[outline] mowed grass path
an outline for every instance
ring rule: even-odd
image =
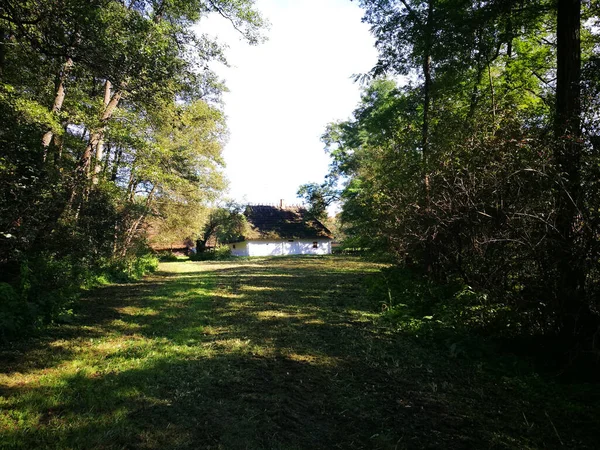
[[[543,392],[538,400],[517,379],[490,374],[477,361],[463,360],[429,342],[391,332],[378,318],[381,306],[366,296],[367,279],[381,266],[349,257],[298,257],[226,262],[163,262],[158,273],[137,284],[112,286],[95,290],[85,297],[75,323],[51,329],[39,338],[6,346],[0,352],[0,448],[202,449],[461,448],[552,448],[593,446],[596,420],[576,402],[570,411],[546,409],[547,395],[552,402],[553,392]]]

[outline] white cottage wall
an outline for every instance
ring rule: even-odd
[[[267,256],[300,255],[320,255],[331,254],[331,241],[324,239],[293,240],[291,241],[271,240],[259,240],[239,242],[234,244],[228,244],[233,256]]]
[[[268,241],[264,240],[258,241],[248,241],[248,256],[270,256],[293,255],[299,254],[314,255],[322,255],[331,253],[331,241],[321,239],[309,240],[278,241],[276,240]],[[314,246],[316,241],[316,249]]]
[[[248,247],[247,242],[240,242],[232,244],[227,244],[230,249],[233,256],[249,256]]]
[[[248,241],[249,256],[280,256],[285,254],[283,248],[283,243],[280,241],[264,241]]]

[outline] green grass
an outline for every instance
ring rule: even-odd
[[[381,316],[381,302],[367,295],[368,280],[383,266],[354,257],[270,258],[221,262],[163,262],[156,274],[136,284],[104,286],[87,294],[73,323],[50,329],[38,338],[4,345],[0,350],[0,448],[204,449],[415,448],[596,448],[598,440],[599,388],[593,385],[561,385],[538,375],[524,361],[509,355],[470,357],[433,341],[395,330]]]

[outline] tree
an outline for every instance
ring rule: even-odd
[[[6,280],[14,287],[28,284],[24,275],[28,273],[42,286],[48,264],[60,265],[65,283],[79,284],[82,278],[111,265],[126,267],[144,251],[145,231],[151,221],[172,231],[182,210],[191,211],[198,218],[224,187],[220,152],[227,133],[219,96],[225,87],[207,67],[212,60],[226,62],[221,44],[195,30],[199,21],[211,13],[227,18],[249,43],[259,43],[264,22],[251,0],[90,0],[40,1],[4,1],[0,6],[0,208],[0,263],[11,276]],[[35,303],[35,288],[20,294]],[[191,225],[179,220],[178,229],[189,230]],[[35,316],[25,320],[34,323]]]
[[[334,187],[335,179],[330,177],[330,180],[322,184],[312,183],[305,184],[300,186],[297,192],[297,196],[305,201],[309,206],[308,213],[309,217],[318,220],[322,220],[327,218],[327,208],[339,199],[339,190]]]
[[[556,3],[544,1],[397,0],[377,1],[363,0],[364,20],[370,24],[380,54],[352,120],[329,125],[323,139],[332,160],[329,176],[345,183],[340,196],[343,206],[342,217],[349,235],[363,246],[388,250],[402,263],[429,269],[429,276],[443,281],[459,279],[488,293],[493,301],[514,308],[521,329],[567,333],[592,348],[591,338],[598,323],[598,316],[588,312],[597,310],[598,254],[597,184],[598,150],[594,119],[598,106],[593,100],[597,78],[592,68],[598,59],[597,30],[593,28],[594,6],[566,0]],[[409,82],[400,88],[382,76],[408,75]],[[303,193],[319,192],[319,185],[310,185]]]
[[[197,243],[197,249],[201,252],[205,251],[208,243],[213,238],[217,245],[224,242],[234,241],[246,235],[249,230],[249,225],[243,212],[243,206],[233,202],[229,202],[224,206],[214,208],[210,213],[208,219],[205,223]]]

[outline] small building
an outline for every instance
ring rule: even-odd
[[[309,218],[305,208],[296,206],[292,207],[256,205],[247,207],[244,214],[248,223],[247,231],[244,235],[225,244],[230,248],[233,256],[273,256],[296,255],[322,255],[331,253],[332,233],[318,220]]]

